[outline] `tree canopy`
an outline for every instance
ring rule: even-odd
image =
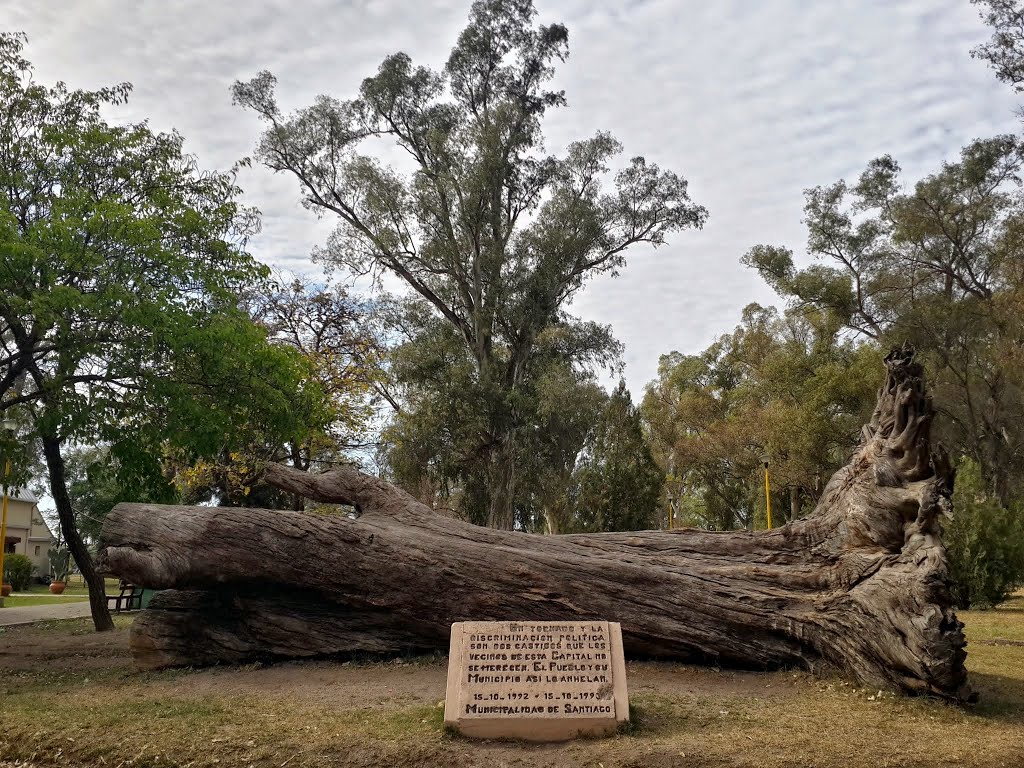
[[[0,413],[15,414],[23,426],[20,444],[41,444],[64,537],[90,586],[96,628],[110,628],[101,584],[76,526],[64,459],[65,446],[76,443],[105,445],[120,481],[142,492],[168,493],[161,460],[169,444],[188,457],[208,455],[268,435],[291,434],[309,393],[300,357],[272,344],[239,305],[238,295],[267,275],[243,248],[257,223],[254,212],[240,205],[233,173],[201,172],[194,158],[184,153],[180,134],[154,132],[145,124],[112,125],[101,116],[103,106],[121,103],[131,91],[127,83],[91,92],[37,84],[23,55],[24,36],[5,34],[0,35],[0,152],[0,285]]]
[[[963,149],[959,161],[947,163],[905,192],[901,189],[899,165],[888,155],[871,162],[854,186],[842,181],[807,191],[805,213],[808,232],[807,252],[821,263],[797,269],[791,250],[758,245],[744,257],[796,309],[823,311],[854,333],[892,347],[910,341],[927,362],[942,419],[939,424],[944,441],[978,462],[996,496],[1005,502],[1022,491],[1024,402],[1020,358],[1024,335],[1024,269],[1020,255],[1024,207],[1019,187],[1024,145],[1013,135],[975,141]]]
[[[573,475],[575,510],[573,529],[584,531],[607,531],[646,530],[657,527],[658,504],[665,476],[654,460],[646,441],[639,411],[634,405],[624,381],[620,380],[587,438]]]
[[[971,52],[972,56],[988,62],[999,80],[1010,85],[1019,93],[1024,91],[1024,7],[1019,0],[971,0],[972,4],[978,7],[981,18],[992,30],[992,36],[989,41],[975,47]]]
[[[262,465],[268,460],[286,460],[298,469],[324,468],[350,459],[354,453],[368,450],[377,443],[370,434],[377,419],[376,403],[381,392],[387,395],[383,365],[385,351],[381,331],[367,302],[355,297],[341,285],[315,282],[304,277],[280,275],[247,288],[240,300],[255,327],[280,354],[298,361],[302,377],[296,397],[290,398],[291,422],[284,430],[249,432],[249,443],[224,443],[218,452],[204,454],[206,458],[176,456],[175,480],[189,501],[216,501],[219,505],[304,508],[301,497],[284,494],[260,481]]]
[[[389,273],[400,279],[449,329],[431,329],[427,335],[446,334],[463,347],[458,364],[472,366],[464,373],[479,415],[475,452],[485,460],[462,482],[480,492],[486,522],[495,527],[513,527],[520,493],[516,464],[533,429],[520,395],[544,356],[544,336],[558,326],[576,338],[587,334],[562,308],[593,276],[622,268],[632,245],[660,245],[671,232],[704,224],[706,210],[689,199],[686,180],[637,156],[612,171],[622,146],[606,132],[572,143],[562,157],[545,154],[541,122],[547,110],[566,106],[565,93],[547,89],[557,64],[568,56],[568,31],[560,24],[532,26],[536,12],[531,0],[478,0],[442,71],[415,65],[403,52],[388,57],[349,101],[322,96],[311,106],[288,116],[277,105],[274,76],[267,72],[234,86],[235,101],[257,113],[268,125],[256,153],[269,168],[296,176],[305,206],[338,219],[338,228],[318,257],[358,273]],[[387,166],[359,150],[373,140],[389,140],[404,152],[407,169]]]
[[[722,530],[738,527],[759,527],[765,525],[763,463],[767,458],[776,492],[787,494],[786,504],[774,504],[785,520],[796,518],[816,500],[824,483],[848,458],[856,444],[858,430],[871,414],[880,355],[873,346],[857,346],[839,336],[840,326],[821,313],[779,312],[753,304],[745,308],[742,324],[697,356],[674,353],[661,357],[658,379],[649,385],[642,405],[653,453],[667,476],[665,504],[679,523]]]

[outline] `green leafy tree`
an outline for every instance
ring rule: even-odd
[[[533,391],[536,411],[532,419],[535,427],[525,440],[527,451],[520,461],[531,481],[521,485],[526,493],[520,503],[520,519],[526,521],[524,528],[554,534],[576,531],[580,528],[577,504],[579,483],[577,472],[579,459],[607,405],[608,395],[597,383],[587,368],[575,368],[557,354],[547,361]]]
[[[925,363],[942,419],[936,425],[943,442],[979,463],[995,495],[1005,504],[1023,491],[1020,481],[1024,467],[1024,369],[1020,366],[1024,336],[1024,256],[1024,209],[1019,191],[1024,145],[1014,136],[975,141],[964,149],[958,162],[948,163],[904,192],[899,184],[899,166],[888,156],[871,162],[855,186],[840,182],[806,191],[805,217],[808,230],[807,252],[821,262],[799,270],[789,249],[758,245],[744,257],[795,308],[824,312],[853,333],[889,348],[910,341]]]
[[[286,117],[275,102],[273,76],[266,72],[234,87],[234,99],[269,123],[256,154],[270,169],[291,173],[299,180],[305,206],[338,219],[339,227],[318,258],[360,273],[388,273],[398,278],[448,326],[446,341],[455,338],[465,351],[456,362],[471,394],[475,405],[467,412],[478,426],[475,449],[486,472],[466,480],[464,491],[485,507],[484,520],[494,527],[512,528],[523,474],[518,464],[533,426],[520,408],[521,390],[536,378],[544,335],[551,326],[574,323],[561,310],[592,277],[621,269],[631,245],[660,245],[671,231],[702,226],[707,211],[689,201],[685,180],[636,156],[611,175],[621,145],[606,132],[571,144],[563,157],[545,156],[541,124],[546,111],[566,105],[564,93],[546,88],[558,63],[568,55],[568,31],[560,24],[532,27],[536,12],[530,0],[478,0],[442,71],[415,66],[404,53],[386,57],[376,75],[363,81],[358,97],[345,101],[321,96],[312,106]],[[359,148],[391,140],[411,164],[412,172],[386,167]]]
[[[967,457],[959,464],[953,502],[953,518],[943,526],[943,537],[947,547],[950,572],[953,581],[952,594],[959,608],[991,608],[1006,600],[1014,590],[1024,584],[1024,505],[1018,502],[1007,507],[991,496],[978,464]]]
[[[89,92],[35,83],[30,65],[22,56],[24,37],[3,33],[0,42],[0,285],[0,413],[15,413],[23,426],[16,443],[41,445],[62,534],[88,584],[96,629],[112,629],[101,579],[77,528],[65,458],[68,444],[104,445],[117,468],[120,487],[155,494],[170,493],[163,472],[168,445],[192,459],[247,443],[280,444],[267,436],[293,433],[308,396],[301,385],[305,370],[299,355],[267,344],[266,335],[238,306],[238,294],[267,275],[242,247],[256,224],[253,213],[239,206],[233,174],[199,172],[194,159],[183,153],[180,135],[155,133],[145,124],[110,125],[101,116],[102,107],[125,100],[128,84]]]
[[[150,417],[140,422],[140,435],[152,450],[145,454],[152,465],[149,474],[160,470],[175,479],[175,489],[189,501],[209,500],[224,506],[260,506],[270,508],[289,508],[292,499],[278,490],[260,482],[263,463],[286,458],[288,441],[304,441],[323,431],[329,411],[325,395],[311,369],[309,360],[294,348],[268,340],[266,329],[257,325],[242,307],[216,306],[207,316],[195,312],[191,321],[171,330],[167,375],[156,379],[147,377],[145,391],[150,397]],[[260,283],[267,270],[253,262],[260,275],[245,285],[232,287],[244,295],[231,299],[244,305],[244,296]],[[128,458],[117,452],[118,466],[124,472]],[[209,481],[201,491],[199,476]]]
[[[250,297],[250,312],[256,322],[266,330],[272,343],[284,345],[295,350],[307,361],[311,377],[324,397],[326,429],[306,445],[294,439],[289,446],[293,466],[306,471],[316,460],[336,458],[342,451],[366,449],[370,443],[368,434],[376,400],[388,396],[383,368],[386,348],[382,329],[374,318],[378,308],[352,294],[341,285],[318,284],[301,277],[274,280],[268,289]]]
[[[721,346],[714,346],[700,355],[683,355],[677,352],[661,356],[658,380],[649,384],[643,403],[644,415],[650,430],[651,451],[665,474],[666,506],[675,523],[717,530],[725,530],[753,525],[757,497],[751,495],[751,479],[759,463],[759,441],[754,432],[757,422],[745,412],[742,380],[721,356]]]
[[[401,322],[407,339],[394,349],[391,373],[402,405],[383,436],[383,459],[398,482],[427,503],[480,524],[487,524],[490,493],[487,483],[494,454],[479,442],[488,429],[488,397],[480,390],[475,361],[450,325],[432,314],[420,301],[409,304]],[[550,324],[538,338],[532,364],[514,394],[518,426],[514,467],[528,482],[516,482],[513,506],[517,526],[525,530],[555,530],[566,511],[566,495],[576,458],[606,396],[595,381],[593,367],[614,366],[619,348],[606,328],[572,321]]]
[[[280,445],[251,443],[245,450],[232,450],[226,444],[217,455],[179,468],[174,479],[187,500],[193,503],[215,500],[220,505],[303,509],[306,501],[299,495],[290,496],[259,481],[260,472],[264,459],[283,460],[302,470],[349,461],[354,453],[373,446],[369,433],[377,414],[375,404],[381,395],[387,396],[383,366],[385,345],[369,304],[354,297],[341,286],[314,283],[302,277],[279,278],[257,285],[243,297],[247,311],[272,345],[298,357],[303,366],[302,399],[294,401],[294,431]]]
[[[108,446],[72,446],[63,452],[68,494],[74,514],[75,527],[87,542],[96,543],[105,517],[113,507],[122,502],[149,503],[164,503],[178,500],[169,479],[162,483],[155,477],[146,482],[127,487],[121,483],[125,473],[120,471],[119,462],[112,454]]]
[[[993,33],[990,40],[974,48],[971,52],[972,57],[981,59],[989,63],[999,80],[1010,85],[1019,93],[1024,91],[1024,5],[1018,0],[971,0],[972,4],[979,8],[979,13],[983,21],[992,28]]]
[[[665,476],[652,457],[645,439],[639,411],[634,405],[624,381],[620,381],[607,402],[599,419],[589,434],[574,473],[576,492],[576,528],[583,531],[622,531],[651,529],[657,525],[659,500]]]
[[[873,406],[879,367],[878,352],[869,345],[857,346],[842,338],[839,327],[827,314],[791,310],[781,317],[776,310],[753,304],[744,309],[742,324],[699,355],[685,356],[675,353],[661,357],[658,379],[649,385],[642,406],[653,454],[666,475],[665,502],[675,519],[683,524],[721,530],[765,524],[763,458],[769,459],[775,492],[787,498],[774,498],[775,519],[794,519],[815,502],[826,479],[846,461]]]

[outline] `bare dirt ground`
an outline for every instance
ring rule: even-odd
[[[127,618],[120,618],[117,632],[95,635],[83,619],[17,627],[0,630],[0,766],[267,766],[394,766],[520,768],[715,766],[1024,766],[1024,598],[1000,610],[967,616],[972,680],[983,696],[979,705],[965,709],[927,700],[899,698],[859,689],[839,679],[798,672],[739,672],[665,663],[631,662],[626,666],[629,690],[635,709],[633,725],[612,738],[553,745],[470,741],[444,733],[441,723],[447,661],[441,656],[379,661],[319,661],[149,673],[134,671],[127,647]]]

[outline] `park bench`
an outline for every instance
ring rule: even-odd
[[[122,579],[119,586],[120,591],[119,595],[110,595],[106,596],[108,610],[111,606],[112,600],[115,613],[142,608],[142,595],[143,589]]]

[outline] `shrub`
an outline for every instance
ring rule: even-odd
[[[50,567],[50,574],[53,581],[66,582],[69,575],[71,554],[69,550],[63,546],[53,548],[49,551],[48,556]]]
[[[4,560],[4,582],[12,585],[14,591],[24,591],[30,584],[33,566],[31,560],[26,556],[22,554],[7,554]]]
[[[958,471],[953,502],[953,516],[943,530],[953,585],[952,594],[958,608],[988,608],[1003,602],[1018,587],[1024,584],[1024,505],[1016,504],[1006,508],[988,494],[978,464],[965,458]]]

